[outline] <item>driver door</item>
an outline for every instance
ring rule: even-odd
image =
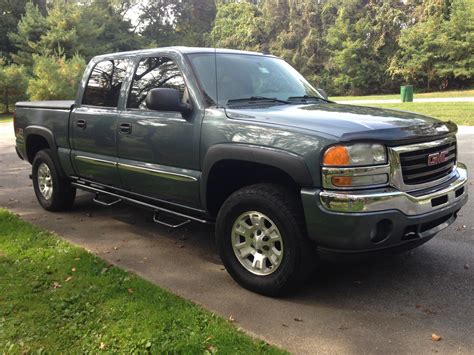
[[[203,113],[194,105],[193,113],[185,118],[178,112],[153,111],[146,108],[145,99],[150,90],[156,88],[171,88],[180,90],[182,102],[191,102],[188,91],[185,78],[176,61],[169,53],[162,56],[144,57],[140,58],[136,66],[129,92],[125,110],[121,112],[118,122],[117,149],[118,153],[118,166],[120,175],[124,188],[134,193],[174,203],[199,207],[199,161],[200,125]]]

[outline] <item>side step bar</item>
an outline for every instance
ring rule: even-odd
[[[122,199],[120,198],[110,202],[100,200],[100,194],[98,193],[96,193],[93,199],[93,202],[102,206],[109,207],[110,207],[119,203],[122,202]]]
[[[206,219],[202,219],[187,215],[183,213],[175,211],[162,207],[117,194],[113,192],[108,191],[95,187],[76,182],[71,182],[72,185],[80,189],[97,194],[94,199],[97,204],[99,195],[106,195],[117,199],[110,204],[102,201],[98,202],[98,203],[102,205],[107,206],[113,205],[120,202],[124,202],[140,206],[149,209],[153,210],[155,212],[154,219],[156,223],[162,224],[171,228],[176,228],[193,221],[205,224],[212,224],[212,222]],[[166,224],[157,218],[157,212],[161,212],[175,216],[186,220],[186,223],[180,223],[176,225]]]

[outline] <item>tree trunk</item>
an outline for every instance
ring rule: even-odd
[[[9,113],[9,103],[8,88],[5,88],[4,93],[4,101],[5,109],[5,113]]]

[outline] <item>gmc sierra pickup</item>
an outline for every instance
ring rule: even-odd
[[[94,193],[94,201],[107,207],[122,201],[153,210],[155,222],[176,228],[188,222],[215,223],[216,241],[221,258],[231,276],[244,287],[263,294],[274,295],[287,291],[311,274],[319,251],[343,253],[362,253],[408,249],[424,243],[451,224],[467,200],[467,170],[457,159],[456,125],[413,113],[337,104],[327,100],[323,90],[315,88],[282,59],[270,55],[222,49],[171,47],[96,56],[91,60],[80,83],[75,101],[17,102],[14,124],[17,153],[31,164],[34,190],[40,205],[51,212],[66,209],[73,205],[77,188]]]

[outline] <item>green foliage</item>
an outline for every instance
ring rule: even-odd
[[[212,30],[209,36],[209,40],[212,45],[218,47],[253,50],[259,50],[260,46],[262,42],[260,36],[258,27],[260,14],[256,6],[246,2],[237,3],[231,2],[219,2],[217,8],[216,16]]]
[[[55,1],[45,17],[39,8],[31,3],[27,3],[25,14],[19,22],[17,32],[10,33],[10,38],[18,49],[18,53],[13,57],[15,62],[27,65],[31,67],[33,63],[33,55],[64,55],[68,58],[72,58],[75,54],[79,54],[88,60],[95,55],[105,53],[135,49],[139,49],[143,44],[139,36],[133,32],[129,21],[124,19],[122,14],[113,4],[112,0],[97,1],[88,6],[79,5],[73,2]]]
[[[86,64],[83,58],[76,55],[70,59],[66,59],[65,56],[47,56],[33,55],[33,77],[29,80],[28,87],[28,94],[31,100],[49,100],[74,99],[77,91],[78,84],[84,70]]]
[[[433,1],[427,1],[418,6],[418,11],[421,15],[419,22],[401,32],[399,40],[400,49],[393,57],[390,64],[389,71],[392,77],[401,77],[407,82],[419,83],[425,85],[428,91],[435,84],[439,86],[446,86],[451,81],[471,82],[474,77],[474,3],[463,0],[452,0],[449,7],[444,3]]]
[[[393,92],[403,83],[413,84],[416,88],[439,89],[468,87],[474,83],[474,1],[470,0],[262,0],[150,0],[146,1],[128,0],[48,1],[36,0],[32,2],[0,0],[0,8],[5,11],[0,16],[0,53],[9,61],[22,65],[31,73],[34,55],[71,58],[76,54],[88,61],[92,56],[104,53],[170,45],[211,46],[269,52],[287,60],[316,86],[326,88],[330,94],[359,94]],[[139,11],[139,21],[134,29],[125,15],[133,4]]]
[[[27,73],[24,67],[17,65],[12,65],[8,66],[0,66],[0,101],[3,106],[3,112],[8,113],[12,107],[15,102],[26,99],[26,90],[28,83]]]
[[[4,210],[0,209],[0,330],[0,352],[9,354],[32,353],[99,353],[103,351],[109,353],[173,353],[194,354],[198,353],[279,354],[283,352],[262,342],[257,341],[237,330],[231,323],[136,276],[111,265],[80,248],[72,245],[47,232],[26,223]]]
[[[35,53],[40,53],[42,50],[40,41],[42,36],[47,30],[47,21],[37,6],[27,2],[25,13],[18,23],[16,32],[12,32],[8,35],[13,44],[14,43],[17,49],[17,53],[12,56],[14,61],[14,62],[31,67],[32,63],[32,55]]]

